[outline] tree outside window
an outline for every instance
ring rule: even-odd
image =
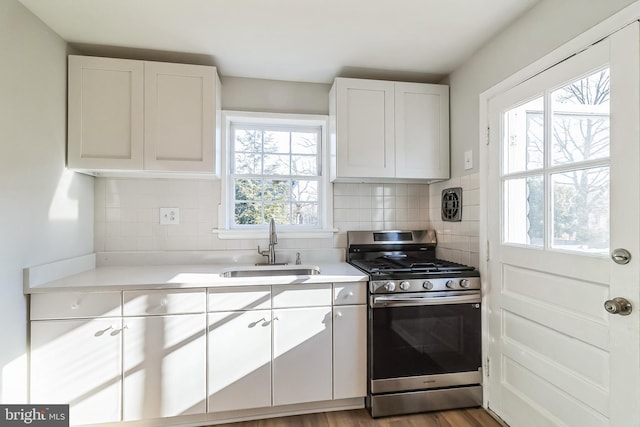
[[[319,227],[320,156],[321,127],[269,126],[257,124],[238,123],[231,126],[232,143],[231,168],[234,201],[233,226],[244,227],[267,224],[272,216],[280,224],[296,226]]]

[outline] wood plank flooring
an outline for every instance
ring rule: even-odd
[[[501,425],[482,408],[470,408],[464,409],[380,418],[373,420],[365,409],[320,413],[259,420],[224,424],[230,427],[501,427]]]

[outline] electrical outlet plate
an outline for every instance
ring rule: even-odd
[[[160,225],[175,225],[179,224],[179,208],[160,208]]]

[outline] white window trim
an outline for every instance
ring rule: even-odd
[[[287,238],[330,238],[339,230],[333,229],[333,187],[329,180],[329,151],[327,135],[328,129],[328,116],[321,115],[271,113],[232,111],[222,111],[221,148],[221,203],[218,209],[218,229],[213,231],[222,239],[244,239],[249,238],[260,239],[264,237],[264,233],[268,226],[251,229],[241,229],[231,228],[230,208],[233,204],[233,194],[229,191],[230,167],[229,153],[230,149],[230,124],[234,122],[278,124],[278,122],[289,124],[294,121],[303,126],[321,126],[321,174],[320,179],[323,189],[320,196],[319,204],[321,223],[319,228],[306,228],[296,229],[290,226],[278,226],[277,231],[279,236]]]

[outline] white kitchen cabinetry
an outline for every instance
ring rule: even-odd
[[[74,169],[96,171],[136,171],[216,173],[216,142],[219,138],[220,114],[220,82],[215,67],[80,56],[69,56],[69,114],[68,167]]]
[[[237,288],[219,288],[209,290],[208,336],[208,386],[209,412],[215,412],[267,407],[271,407],[271,358],[271,303],[269,286],[255,287],[248,286]]]
[[[334,284],[333,333],[333,399],[339,399],[366,396],[367,333],[366,287],[364,283],[360,282]]]
[[[331,134],[331,178],[349,178],[368,177],[395,178],[394,119],[395,112],[393,100],[394,96],[394,83],[389,81],[366,80],[337,78],[331,90],[330,117],[335,124],[335,135]]]
[[[367,364],[366,353],[366,339],[367,335],[366,322],[366,305],[347,305],[334,307],[333,332],[333,399],[339,399],[366,396],[366,368]]]
[[[366,395],[366,282],[349,283],[295,284],[219,287],[204,289],[163,289],[115,292],[64,292],[31,295],[31,373],[30,402],[71,404],[71,425],[155,420],[169,417],[226,415],[241,417],[245,409],[257,414],[264,408],[265,414],[297,404],[325,405],[333,400],[341,400],[338,406]]]
[[[145,62],[145,135],[144,170],[165,171],[206,172],[213,173],[215,164],[216,118],[216,105],[219,105],[220,87],[215,68],[206,66],[151,62]]]
[[[119,292],[106,293],[78,293],[36,294],[31,296],[30,367],[30,403],[70,404],[70,420],[72,425],[112,422],[118,422],[121,418],[122,338],[121,313],[121,298]]]
[[[144,123],[144,63],[140,61],[106,58],[74,56],[69,56],[68,73],[68,167],[91,170],[98,169],[143,170]]]
[[[204,290],[190,291],[146,291],[124,292],[123,324],[124,330],[123,359],[124,363],[123,402],[123,420],[127,421],[206,413],[206,294]]]
[[[274,405],[282,405],[307,402],[332,400],[332,366],[331,307],[328,307],[315,307],[295,308],[274,310],[273,329],[273,399]]]
[[[282,405],[318,401],[332,400],[332,289],[330,284],[318,285],[273,285],[273,405]]]
[[[395,82],[395,152],[396,178],[411,179],[448,179],[450,175],[449,168],[450,164],[449,125],[449,86],[442,85]]]
[[[399,181],[449,179],[449,105],[448,86],[440,85],[343,78],[336,78],[330,93],[330,106],[331,180],[356,181]]]

